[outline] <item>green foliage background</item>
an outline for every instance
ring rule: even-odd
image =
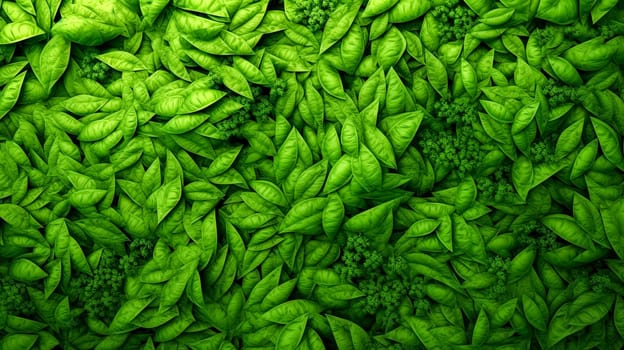
[[[612,0],[54,0],[1,1],[0,20],[0,349],[303,349],[373,350],[378,349],[619,349],[624,347],[624,2]]]

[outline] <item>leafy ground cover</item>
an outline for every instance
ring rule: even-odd
[[[611,350],[624,348],[624,21],[624,2],[614,0],[114,0],[21,0],[0,2],[0,349],[249,349],[370,349],[520,349]]]

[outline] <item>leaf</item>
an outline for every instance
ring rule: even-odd
[[[0,120],[5,117],[18,101],[22,88],[26,76],[26,72],[22,72],[6,84],[0,94]]]
[[[329,238],[332,239],[336,236],[342,224],[344,218],[345,210],[343,203],[339,195],[333,193],[328,196],[328,200],[322,214],[322,223],[323,229]]]
[[[362,15],[366,17],[370,17],[378,15],[388,10],[398,2],[398,0],[369,0],[367,4]]]
[[[35,334],[24,334],[17,333],[4,336],[0,341],[0,350],[25,349],[31,349],[35,344],[39,338],[39,336]]]
[[[132,329],[131,322],[146,308],[150,305],[155,298],[151,297],[149,298],[132,299],[123,303],[120,307],[111,323],[109,327],[109,331],[115,333],[124,333],[129,331]]]
[[[292,128],[283,144],[279,147],[277,155],[274,160],[275,174],[278,183],[282,183],[294,168],[297,162],[299,153],[298,150],[298,133],[295,128]]]
[[[22,258],[16,260],[11,263],[9,269],[9,273],[11,277],[18,281],[25,282],[31,282],[39,280],[44,278],[49,275],[45,271],[32,261],[28,259]]]
[[[481,309],[478,316],[473,330],[472,339],[472,345],[481,345],[488,339],[490,332],[490,322],[488,316],[484,309]]]
[[[337,345],[339,349],[345,349],[362,350],[366,349],[369,342],[369,337],[365,330],[355,323],[349,320],[327,314],[326,317]]]
[[[614,300],[614,295],[606,295],[599,293],[591,292],[587,292],[578,296],[575,300],[571,302],[567,312],[567,317],[570,325],[582,327],[593,324],[605,317],[610,310]]]
[[[427,72],[427,77],[432,86],[443,98],[447,97],[449,93],[448,88],[448,77],[447,73],[446,68],[442,62],[434,55],[430,51],[426,50],[425,53],[426,68]]]
[[[380,162],[385,166],[392,169],[396,169],[397,165],[393,147],[390,141],[386,137],[382,131],[377,128],[369,126],[365,123],[364,128],[364,138],[366,145]]]
[[[584,123],[584,119],[580,119],[572,124],[561,133],[557,141],[555,149],[555,155],[558,159],[562,159],[577,148],[581,141]]]
[[[533,264],[537,254],[536,248],[533,246],[529,246],[517,254],[511,261],[509,268],[508,283],[512,283],[517,281],[528,274],[531,270],[533,268]]]
[[[326,93],[336,98],[341,99],[345,99],[344,94],[345,95],[343,86],[342,79],[336,70],[325,60],[322,60],[317,63],[317,72],[318,76],[321,86]]]
[[[257,180],[250,182],[250,185],[254,191],[255,191],[264,199],[270,202],[279,206],[286,207],[288,204],[287,200],[280,188],[271,182],[263,180]]]
[[[251,89],[244,75],[238,70],[229,66],[223,65],[225,66],[221,66],[221,70],[220,72],[223,83],[227,88],[240,95],[249,99],[254,99]]]
[[[524,313],[526,318],[531,325],[537,329],[543,332],[547,331],[548,326],[547,322],[549,318],[548,312],[548,308],[545,302],[539,295],[535,294],[532,298],[527,295],[522,295],[522,304]]]
[[[190,89],[186,95],[183,102],[180,106],[176,112],[176,114],[188,114],[198,112],[212,105],[218,101],[226,95],[226,92],[217,90],[209,89],[198,89]]]
[[[361,3],[360,1],[353,1],[349,3],[339,4],[335,10],[330,14],[325,26],[321,40],[320,49],[320,54],[326,51],[343,37],[348,31],[356,17]]]
[[[29,227],[31,223],[31,217],[29,213],[23,208],[17,205],[13,204],[0,204],[0,219],[12,226],[19,228],[24,229]]]
[[[287,349],[295,350],[301,342],[305,332],[308,319],[308,315],[303,315],[284,326],[280,332],[277,341],[276,348],[283,349]]]
[[[124,28],[118,26],[97,21],[92,19],[86,18],[76,15],[66,15],[59,21],[55,23],[52,29],[52,34],[63,36],[69,41],[88,46],[95,46],[100,45],[118,36],[124,32]],[[31,35],[39,32],[32,27],[27,30]],[[22,36],[26,35],[25,32]]]
[[[121,120],[118,119],[100,119],[92,122],[86,125],[80,132],[78,136],[78,140],[82,141],[91,142],[97,141],[103,139],[108,135],[112,133],[118,126]]]
[[[382,187],[382,171],[378,161],[374,155],[366,146],[362,145],[357,157],[351,159],[351,166],[354,180],[358,182],[366,191],[371,192],[376,188]]]
[[[310,198],[296,203],[288,212],[284,218],[280,227],[280,232],[296,232],[302,234],[317,234],[322,232],[322,220],[323,210],[327,203],[327,198]]]
[[[328,165],[326,160],[322,160],[302,172],[299,176],[295,184],[294,193],[294,199],[295,201],[312,198],[316,196],[320,192],[324,185],[327,172],[327,167]]]
[[[322,307],[315,302],[303,299],[294,299],[282,303],[274,307],[262,314],[263,319],[276,323],[287,324],[304,315],[316,314],[322,311]]]
[[[512,167],[512,181],[516,190],[522,199],[526,200],[529,192],[533,187],[534,177],[534,173],[533,166],[530,160],[523,156],[517,159],[514,163]]]
[[[180,181],[171,181],[160,187],[157,192],[156,199],[157,211],[158,223],[162,222],[167,215],[177,206],[182,197],[182,187]]]
[[[187,284],[191,278],[197,266],[197,262],[189,262],[184,266],[170,279],[164,284],[161,294],[160,301],[159,310],[163,311],[175,305],[182,296]]]
[[[405,233],[406,237],[414,238],[428,235],[436,230],[436,229],[440,224],[439,220],[429,219],[422,219],[412,224]]]
[[[604,230],[610,244],[614,251],[621,259],[624,255],[624,241],[623,237],[624,231],[624,220],[619,213],[623,206],[624,201],[620,200],[611,207],[607,208],[601,208],[600,213],[604,226]]]
[[[599,119],[591,117],[591,121],[599,141],[602,150],[605,156],[610,162],[624,172],[624,156],[622,153],[621,137],[605,122]]]
[[[41,52],[39,64],[42,68],[37,76],[39,80],[48,94],[51,93],[53,86],[61,77],[67,68],[69,63],[71,48],[70,42],[60,36],[53,36],[46,44]]]
[[[29,21],[24,21],[22,22],[12,22],[4,25],[0,31],[0,45],[6,45],[20,42],[40,35],[45,34],[46,33],[33,22]]]
[[[396,157],[402,156],[414,138],[419,127],[424,117],[424,113],[418,110],[413,112],[408,112],[394,116],[384,118],[380,124],[380,129],[385,132],[394,149]]]
[[[593,244],[590,237],[580,228],[573,218],[562,214],[554,214],[546,216],[542,219],[542,223],[545,225],[561,238],[584,249],[593,249]]]
[[[111,248],[122,254],[125,253],[125,248],[124,243],[130,239],[116,226],[111,222],[101,219],[82,219],[75,222],[85,233],[88,236],[95,242],[105,247]]]
[[[233,147],[232,149],[226,150],[221,151],[217,157],[216,157],[205,172],[204,170],[204,175],[210,178],[222,174],[226,171],[231,168],[242,149],[242,147]]]
[[[405,38],[399,29],[393,26],[379,40],[377,51],[377,60],[382,67],[386,70],[398,63],[399,59],[403,56],[407,47],[407,43]],[[378,0],[387,2],[389,0]],[[428,71],[428,77],[430,77],[429,70]],[[436,74],[440,72],[436,70]]]
[[[128,52],[124,51],[111,51],[98,55],[96,58],[103,62],[114,69],[118,71],[127,72],[147,70],[147,68],[143,62],[138,58],[132,54]]]
[[[389,201],[387,202],[361,212],[347,220],[344,225],[344,229],[353,232],[368,232],[380,227],[382,223],[386,218],[399,203],[396,201]]]
[[[569,310],[570,304],[566,303],[559,308],[555,313],[551,319],[547,332],[546,343],[548,347],[551,347],[558,343],[569,336],[577,332],[585,327],[582,326],[577,326],[570,324],[569,319],[567,316]]]

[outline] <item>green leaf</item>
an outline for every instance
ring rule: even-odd
[[[548,326],[547,322],[549,318],[548,307],[544,300],[538,295],[534,294],[532,297],[525,295],[522,296],[522,304],[524,313],[527,320],[532,326],[539,330],[543,332],[547,331]]]
[[[448,77],[447,73],[446,68],[442,62],[434,55],[430,51],[426,50],[425,55],[427,77],[433,88],[444,98],[448,97],[449,92],[448,89]]]
[[[301,342],[305,332],[308,319],[308,315],[303,315],[289,323],[284,326],[280,332],[277,339],[276,348],[283,349],[289,349],[293,350],[297,348]]]
[[[0,30],[0,45],[6,45],[20,42],[40,35],[45,34],[46,33],[33,22],[29,21],[24,21],[22,22],[14,22],[6,24]]]
[[[31,282],[39,280],[47,277],[49,275],[44,270],[32,261],[28,259],[23,258],[15,260],[11,263],[9,269],[9,273],[11,277],[18,281],[27,282]]]
[[[335,341],[338,346],[338,349],[343,349],[362,350],[367,349],[369,341],[369,337],[365,330],[355,323],[349,320],[333,316],[328,314],[326,317]]]
[[[407,47],[407,43],[405,38],[399,29],[393,26],[384,35],[382,38],[378,39],[379,43],[377,49],[377,62],[386,70],[398,63],[399,59],[403,56]],[[432,74],[439,73],[441,72],[439,70],[429,73],[430,66],[428,63],[428,77],[431,79]],[[379,0],[382,1],[388,2],[388,0]],[[446,73],[445,69],[443,73]]]
[[[602,120],[592,117],[591,120],[602,150],[605,156],[610,162],[624,172],[624,156],[622,153],[621,137],[616,133],[614,129]]]
[[[371,192],[376,188],[382,187],[382,170],[376,157],[366,146],[362,145],[360,149],[357,157],[352,158],[351,165],[353,175],[353,179],[359,183],[366,191]]]
[[[317,70],[318,78],[320,82],[321,86],[326,93],[336,98],[341,99],[345,98],[345,94],[341,77],[335,69],[325,60],[322,60],[317,63]]]
[[[244,75],[238,70],[229,66],[222,66],[220,72],[223,83],[227,88],[240,95],[249,99],[254,99],[251,89]]]
[[[322,307],[315,302],[303,299],[294,299],[282,303],[274,307],[262,314],[262,318],[275,323],[288,324],[301,316],[306,315],[316,314],[322,311]]]
[[[98,55],[96,58],[103,62],[117,71],[128,72],[147,70],[147,68],[143,62],[138,58],[132,54],[128,52],[124,51],[110,51],[103,54]]]
[[[115,333],[123,333],[128,332],[132,330],[131,322],[144,310],[150,305],[155,298],[153,296],[149,298],[132,299],[123,303],[120,307],[111,323],[109,327],[109,331]]]
[[[0,219],[12,226],[23,229],[28,228],[32,223],[30,214],[23,208],[17,205],[13,204],[0,204]]]
[[[584,249],[593,249],[593,244],[590,237],[581,229],[573,218],[562,214],[553,214],[543,218],[541,222],[545,225],[561,238]]]
[[[6,116],[16,104],[20,96],[25,77],[26,77],[26,72],[23,72],[15,77],[5,85],[0,95],[0,120]]]
[[[322,232],[322,222],[323,210],[328,201],[327,198],[310,198],[296,203],[288,212],[284,218],[280,227],[280,232],[296,232],[302,234],[317,234]]]
[[[39,59],[39,64],[41,68],[38,75],[36,69],[35,72],[39,80],[48,94],[51,92],[54,85],[62,76],[69,64],[71,49],[70,42],[60,36],[53,36],[46,44],[41,52]]]

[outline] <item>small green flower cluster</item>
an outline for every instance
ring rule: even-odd
[[[557,135],[550,135],[541,137],[537,142],[532,143],[529,149],[529,158],[532,162],[537,163],[551,163],[556,161],[555,153],[555,149],[557,140]]]
[[[511,182],[511,165],[503,165],[490,175],[477,178],[476,183],[480,197],[487,202],[504,203],[511,203],[515,201],[516,193],[512,183]]]
[[[425,316],[430,310],[431,304],[426,296],[425,289],[427,281],[424,277],[420,276],[416,276],[410,280],[408,291],[408,295],[413,302],[416,317],[417,316]]]
[[[303,24],[315,32],[323,28],[329,17],[335,9],[337,4],[337,0],[296,0],[297,16],[295,22]]]
[[[207,85],[211,88],[215,89],[219,89],[222,85],[222,79],[217,73],[213,72],[209,72],[205,77],[201,79],[206,79],[207,83]]]
[[[552,107],[557,107],[569,103],[575,103],[579,101],[577,90],[573,87],[565,85],[563,85],[559,82],[557,82],[552,79],[548,79],[542,88],[543,93],[547,97],[549,105]]]
[[[350,282],[363,277],[369,273],[378,269],[383,264],[383,259],[381,255],[373,249],[370,248],[370,242],[366,237],[361,234],[349,235],[347,239],[346,245],[343,249],[342,260],[342,264],[338,264],[336,268],[343,279]]]
[[[441,43],[444,43],[455,40],[462,40],[475,24],[478,18],[475,12],[468,7],[461,4],[459,0],[447,0],[444,5],[436,6],[431,12],[438,21],[439,23],[439,30],[441,34]]]
[[[493,257],[488,257],[488,270],[486,271],[496,275],[496,280],[494,284],[486,289],[486,293],[488,298],[495,299],[501,299],[508,293],[507,286],[507,278],[511,260],[508,258],[504,258],[500,256]]]
[[[382,274],[377,274],[371,278],[363,280],[358,284],[358,288],[364,293],[366,294],[365,301],[364,310],[371,315],[377,314],[379,312],[392,313],[396,313],[401,302],[407,295],[408,290],[402,281]]]
[[[86,47],[82,49],[82,55],[78,61],[78,64],[80,68],[80,77],[86,78],[94,80],[103,84],[111,82],[113,70],[107,65],[96,58],[96,57],[102,53],[93,47]]]
[[[617,25],[612,23],[608,23],[599,27],[600,36],[606,39],[610,39],[616,36],[620,35],[624,35],[624,26],[620,24],[621,25]]]
[[[402,344],[395,343],[389,344],[383,344],[371,337],[371,341],[367,344],[366,348],[370,350],[404,350],[407,348]]]
[[[269,94],[265,89],[258,86],[252,87],[252,92],[255,99],[251,100],[242,96],[231,97],[236,101],[243,106],[228,118],[221,121],[215,124],[218,130],[222,133],[225,138],[242,137],[241,126],[251,120],[254,120],[258,122],[264,122],[269,120],[273,113],[273,104],[271,101]]]
[[[523,247],[530,246],[532,245],[537,247],[542,253],[554,250],[561,247],[561,243],[557,239],[557,235],[551,230],[539,221],[537,220],[533,220],[517,225],[511,226],[512,233],[518,242]]]
[[[404,300],[410,299],[417,315],[424,315],[429,311],[430,305],[425,293],[425,278],[417,276],[408,277],[407,273],[409,269],[407,263],[402,257],[392,255],[385,257],[372,246],[370,240],[361,234],[350,234],[347,238],[342,255],[342,262],[334,267],[343,280],[356,285],[366,296],[357,302],[357,308],[370,315],[377,315],[377,325],[387,329],[391,328],[397,325],[399,321],[399,307]]]
[[[457,170],[459,176],[462,177],[469,175],[475,171],[484,155],[481,149],[481,145],[479,141],[475,136],[474,131],[469,127],[458,126],[454,132],[448,129],[435,130],[431,128],[426,128],[421,134],[419,145],[421,147],[423,155],[433,163],[434,167],[439,167]]]
[[[130,245],[130,250],[129,254],[121,257],[120,260],[120,264],[124,270],[125,274],[132,276],[136,275],[141,266],[148,262],[153,250],[153,244],[151,241],[144,239],[138,239],[133,241]]]
[[[571,25],[565,26],[548,26],[545,28],[549,28],[549,32],[554,34],[555,32],[559,32],[564,35],[567,40],[582,42],[598,36],[600,35],[600,30],[594,26],[590,26],[590,24],[583,21],[579,21]]]
[[[560,31],[564,34],[566,39],[573,41],[581,42],[589,40],[597,37],[601,37],[605,39],[609,39],[619,35],[624,35],[624,26],[608,22],[603,24],[590,26],[590,22],[580,21],[571,25],[558,27],[553,27],[553,31]]]
[[[93,270],[93,276],[83,273],[71,281],[70,286],[69,294],[71,298],[83,304],[88,316],[110,322],[114,317],[123,301],[124,293],[123,287],[126,274],[119,258],[115,256],[113,252],[105,249],[102,253],[99,263]]]
[[[272,101],[286,94],[288,89],[288,84],[286,80],[279,78],[278,78],[273,85],[270,90],[269,97],[270,95],[270,100]]]
[[[602,269],[593,274],[589,278],[589,282],[591,287],[594,292],[599,293],[607,293],[612,291],[614,287],[614,278],[608,270]]]
[[[464,98],[459,98],[451,100],[447,99],[442,99],[434,103],[434,114],[437,119],[444,120],[449,125],[459,125],[464,126],[472,124],[479,121],[478,116],[478,105]]]
[[[568,28],[566,27],[561,27],[553,25],[548,25],[542,28],[536,28],[532,35],[534,35],[537,41],[538,46],[543,49],[552,49],[557,47],[562,44],[565,40],[567,31],[561,28]],[[579,33],[575,33],[575,35],[579,35]]]
[[[13,315],[22,315],[26,316],[31,315],[35,312],[35,307],[30,298],[27,291],[27,284],[13,280],[10,276],[2,275],[0,278],[0,310],[6,310],[7,313]]]

